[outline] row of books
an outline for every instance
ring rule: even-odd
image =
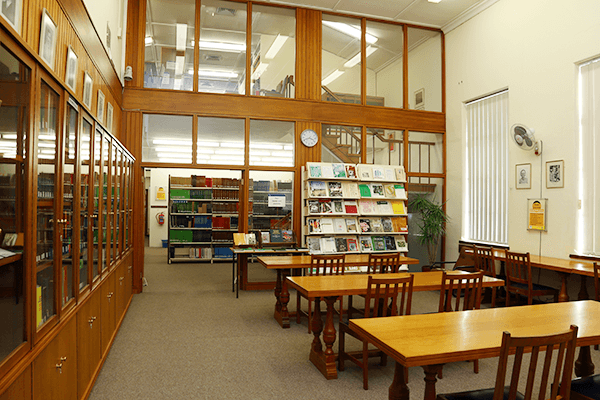
[[[384,217],[381,218],[308,218],[305,230],[305,234],[350,233],[404,233],[408,232],[407,217]]]
[[[342,214],[381,215],[406,215],[407,212],[404,200],[342,200],[318,199],[320,200],[308,200],[307,205],[306,215],[323,214]]]
[[[217,202],[213,202],[212,207],[212,212],[215,213],[237,213],[239,209],[239,203],[235,202],[229,202],[223,203]]]
[[[209,178],[204,176],[198,175],[192,175],[189,177],[179,177],[171,176],[170,181],[171,185],[174,185],[190,187],[215,187],[217,188],[224,187],[238,188],[240,185],[240,180],[233,178]]]
[[[339,253],[354,252],[358,253],[362,252],[391,251],[395,251],[408,252],[408,247],[405,237],[400,235],[388,235],[384,236],[358,236],[320,237],[306,237],[306,245],[309,249],[311,254],[320,254]]]
[[[171,208],[171,212],[176,213],[187,213],[185,212],[194,213],[212,213],[212,204],[203,202],[190,202],[186,200],[173,200]]]
[[[233,233],[233,239],[235,246],[244,246],[263,245],[271,243],[294,243],[294,234],[292,230],[280,229],[270,229],[268,230],[259,232],[259,236],[255,233]]]
[[[251,178],[249,181],[249,186],[255,191],[267,192],[286,191],[284,192],[290,191],[291,193],[293,187],[293,183],[291,180],[287,181],[275,180],[271,181],[267,180],[261,180],[255,181]]]
[[[239,200],[239,190],[225,189],[213,189],[212,192],[212,198],[215,199]]]
[[[213,249],[210,247],[189,247],[184,248],[170,248],[169,251],[170,258],[184,258],[188,257],[190,258],[207,259],[211,259],[213,255]]]
[[[335,179],[339,178],[348,179],[373,180],[389,181],[390,182],[395,181],[406,182],[406,174],[403,166],[378,165],[368,164],[352,164],[330,163],[317,163],[307,162],[307,179],[314,179],[322,178],[327,179]]]
[[[338,197],[343,198],[374,198],[407,199],[404,183],[360,183],[348,181],[327,181],[311,180],[307,182],[308,186],[304,196],[308,198],[323,197],[334,198]]]

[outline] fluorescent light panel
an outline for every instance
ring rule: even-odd
[[[176,24],[176,50],[179,51],[185,51],[187,42],[187,24],[178,24],[180,23]]]
[[[361,52],[359,52],[352,58],[344,64],[345,69],[346,68],[351,68],[358,64],[361,60]],[[368,46],[366,49],[367,58],[377,50],[377,48],[376,47]]]
[[[199,76],[207,77],[226,78],[237,78],[238,74],[234,72],[223,71],[203,70],[199,70]]]
[[[356,28],[345,23],[330,21],[322,21],[323,24],[341,32],[349,36],[353,37],[357,39],[361,39],[362,34],[361,29]],[[367,43],[372,44],[377,43],[378,38],[370,34],[366,33],[365,38]]]
[[[325,86],[332,82],[344,73],[344,71],[336,70],[333,72],[328,76],[322,80],[322,85],[326,85]]]
[[[285,36],[278,34],[265,55],[265,59],[273,59],[282,47],[288,38],[288,36]]]
[[[246,45],[244,44],[228,43],[220,42],[200,41],[199,44],[200,49],[209,50],[218,50],[232,52],[242,52],[246,50]]]

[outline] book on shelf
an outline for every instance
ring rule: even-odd
[[[359,218],[359,222],[361,233],[372,232],[371,221],[370,219],[366,218]]]
[[[372,219],[371,220],[371,226],[372,232],[384,232],[382,223],[380,218],[374,218]]]
[[[377,203],[377,213],[382,214],[392,214],[394,213],[392,205],[390,201],[384,200],[379,200],[375,203]]]
[[[346,178],[346,173],[345,169],[344,164],[338,163],[333,163],[332,166],[333,174],[334,178]]]
[[[399,166],[395,167],[395,176],[397,181],[400,181],[405,182],[406,180],[406,175],[405,171],[404,166]]]
[[[309,181],[309,196],[312,197],[326,197],[328,196],[327,185],[324,181]]]
[[[283,241],[283,234],[281,229],[272,229],[268,232],[270,232],[270,235],[271,243],[282,243]]]
[[[405,199],[407,198],[405,189],[404,184],[394,184],[394,187],[395,197],[401,199]]]
[[[342,237],[337,237],[336,236],[335,241],[336,252],[346,252],[348,251],[347,240],[346,238]]]
[[[333,213],[340,213],[338,214],[344,213],[345,209],[343,200],[332,200],[332,203]]]
[[[321,253],[321,242],[319,237],[307,237],[306,240],[306,244],[311,254],[317,254]]]
[[[324,253],[335,253],[336,251],[335,238],[331,237],[325,237],[321,238],[321,251]]]
[[[323,163],[322,165],[321,163],[322,177],[325,178],[330,178],[328,179],[334,178],[334,174],[332,166],[330,163]]]
[[[322,176],[321,166],[319,164],[315,164],[307,163],[307,168],[309,177],[312,178],[321,178]]]
[[[362,180],[369,180],[373,179],[372,172],[372,168],[370,165],[360,164],[357,166],[358,170],[359,178]]]
[[[395,239],[397,251],[406,252],[408,252],[408,245],[404,236],[396,236]]]
[[[321,218],[320,225],[321,223],[321,232],[324,233],[334,233],[334,228],[333,219],[331,218]]]
[[[345,221],[347,232],[352,233],[358,233],[358,226],[356,218],[346,218]]]
[[[347,178],[356,179],[357,177],[356,167],[354,165],[350,164],[345,164],[346,176]]]
[[[361,252],[371,252],[373,251],[373,247],[372,243],[371,238],[370,236],[360,236],[359,239],[359,243]]]
[[[396,246],[395,241],[393,236],[384,236],[385,247],[386,251],[396,251]]]
[[[344,203],[344,208],[346,213],[349,214],[358,214],[358,206],[356,201],[354,200],[349,200],[351,201],[345,200]]]
[[[401,216],[403,217],[393,217],[392,220],[394,228],[394,232],[401,232],[403,233],[408,231],[407,217],[405,216]]]
[[[270,243],[270,232],[266,231],[262,231],[260,232],[261,236],[261,243],[263,244]]]
[[[345,181],[343,182],[342,183],[342,189],[343,197],[348,198],[356,198],[360,197],[359,187],[357,183],[355,182],[349,182]]]
[[[376,214],[377,212],[377,205],[375,201],[371,200],[360,200],[359,203],[359,209],[361,214]]]
[[[311,214],[317,214],[321,212],[321,208],[320,203],[318,200],[308,200],[308,213]]]
[[[371,190],[369,184],[359,184],[358,187],[359,187],[360,197],[365,198],[370,198],[371,196]]]
[[[372,239],[373,251],[385,251],[386,249],[385,245],[385,241],[383,237],[381,236],[372,236]]]
[[[393,184],[384,184],[384,189],[385,197],[388,198],[396,198],[395,185]]]
[[[393,213],[394,214],[398,215],[402,215],[406,214],[405,206],[404,205],[404,201],[400,200],[395,200],[391,202],[391,205]]]
[[[331,213],[333,212],[333,208],[331,200],[319,200],[320,213]]]
[[[382,180],[384,179],[384,168],[380,166],[374,166],[372,167],[373,179]]]
[[[345,219],[341,218],[335,218],[333,221],[334,229],[335,233],[346,233],[347,231],[346,222],[345,224]]]
[[[286,243],[290,243],[294,242],[294,234],[292,230],[284,229],[282,232],[283,242]]]
[[[371,183],[370,185],[371,197],[374,197],[381,198],[385,197],[384,187],[383,184],[377,183]]]
[[[382,223],[382,227],[384,232],[393,232],[393,226],[392,219],[389,217],[385,217],[381,219]]]
[[[329,195],[331,197],[343,197],[342,184],[341,182],[335,181],[329,181],[331,182],[326,182],[328,183]]]
[[[396,180],[394,167],[384,167],[384,179],[388,181],[392,181]]]
[[[357,238],[355,237],[349,237],[347,240],[347,247],[349,252],[357,252],[358,250],[358,245]]]
[[[322,233],[320,218],[310,218],[307,220],[308,228],[308,232],[311,233]]]

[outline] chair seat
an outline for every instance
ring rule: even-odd
[[[557,289],[547,286],[534,283],[532,283],[532,290],[535,291],[557,291]],[[524,290],[528,290],[528,285],[525,284],[512,282],[511,286],[519,288]]]
[[[437,400],[492,400],[494,395],[494,388],[488,389],[483,389],[465,392],[454,393],[448,394],[442,394],[437,396]],[[509,387],[505,387],[503,399],[508,400],[509,394]],[[524,396],[519,392],[517,392],[516,399],[519,400],[524,400]]]
[[[600,375],[596,375],[588,377],[572,380],[571,385],[571,391],[588,397],[595,400],[600,400]]]

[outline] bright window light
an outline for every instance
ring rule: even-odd
[[[17,135],[15,134],[2,134],[2,138],[5,139],[17,139]]]
[[[178,153],[157,153],[158,157],[161,158],[184,158],[184,156],[191,157],[191,153],[186,155]]]
[[[328,76],[322,80],[322,85],[326,86],[342,75],[344,72],[345,71],[336,70],[333,72]]]
[[[293,150],[293,145],[284,145],[284,150]]]
[[[155,150],[157,152],[167,152],[186,153],[191,154],[192,151],[191,148],[173,147],[156,147]]]
[[[293,152],[289,151],[275,151],[271,153],[273,156],[286,157],[292,158],[293,156]]]
[[[262,150],[250,150],[250,156],[267,156],[271,155],[271,153],[270,151]]]
[[[323,24],[341,32],[357,39],[361,39],[361,29],[351,26],[345,23],[329,21],[322,21]],[[365,37],[368,44],[374,44],[379,39],[374,36],[366,33]]]
[[[221,147],[232,148],[244,148],[244,144],[243,143],[235,142],[224,142],[220,144]]]
[[[252,78],[255,79],[261,78],[260,77],[267,68],[269,65],[269,64],[261,62],[252,74]]]
[[[358,64],[361,60],[361,53],[359,52],[352,58],[344,64],[345,69],[346,68],[351,68]],[[367,58],[368,57],[375,52],[378,48],[372,46],[368,46],[366,49]]]
[[[153,42],[153,38],[149,36],[147,37],[145,37],[145,45],[148,46],[152,44]]]
[[[278,150],[282,150],[284,146],[280,145],[266,144],[257,143],[253,143],[255,144],[250,144],[250,148],[253,149],[265,149]]]
[[[52,141],[56,140],[56,137],[53,135],[49,135],[41,134],[37,137],[41,140],[48,140]]]
[[[198,154],[214,154],[215,151],[211,149],[198,148],[197,151]]]
[[[153,144],[169,145],[174,146],[192,146],[192,141],[188,140],[165,139],[153,139]]]
[[[288,38],[288,36],[285,36],[278,34],[274,41],[265,55],[265,59],[273,59],[282,47]]]
[[[187,24],[181,24],[177,23],[176,26],[176,50],[179,51],[185,51],[186,47],[187,39]]]
[[[198,143],[197,141],[197,146],[200,147],[219,147],[219,142],[209,142],[199,141]]]
[[[211,160],[224,160],[239,161],[243,161],[245,157],[241,156],[221,155],[212,155],[211,158]]]
[[[226,154],[233,155],[242,155],[244,154],[244,150],[229,149],[225,149],[221,150],[219,149],[214,151],[215,154],[219,154],[228,155]]]
[[[191,164],[192,162],[192,160],[191,159],[173,158],[159,158],[159,162],[172,163],[176,163],[180,164],[183,163],[187,163]]]
[[[246,45],[242,44],[228,43],[220,42],[200,41],[200,49],[213,50],[218,50],[232,52],[242,52],[246,50]]]
[[[234,72],[221,71],[205,70],[199,70],[199,76],[205,77],[226,78],[237,78],[238,74]]]

